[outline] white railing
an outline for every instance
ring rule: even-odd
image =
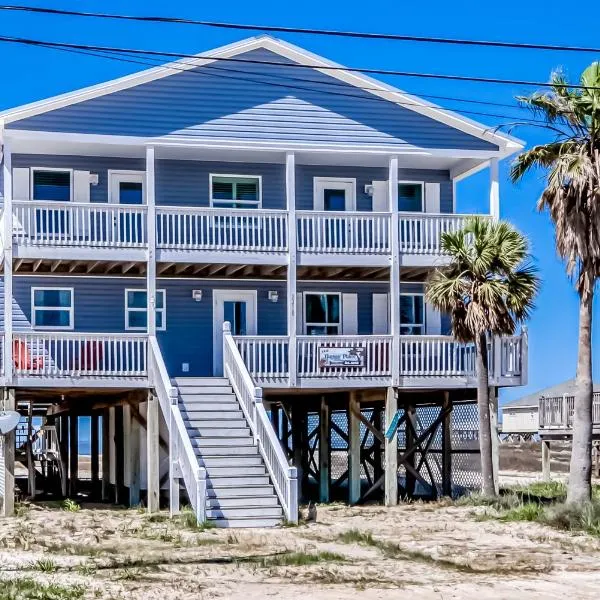
[[[287,236],[287,212],[274,210],[244,209],[223,209],[176,207],[157,207],[157,247],[161,249],[176,249],[255,252],[286,252],[288,247]]]
[[[15,243],[21,246],[71,246],[111,248],[116,247],[145,247],[147,243],[147,210],[145,206],[135,206],[101,203],[81,203],[42,201],[14,201],[13,206],[13,234]]]
[[[287,378],[289,374],[288,353],[290,339],[286,336],[239,336],[234,338],[237,348],[248,371],[254,380],[278,380]]]
[[[224,372],[230,381],[261,453],[275,489],[282,505],[288,521],[294,523],[298,522],[298,501],[297,468],[289,466],[284,452],[266,413],[262,400],[262,389],[255,386],[238,350],[236,342],[231,335],[230,322],[225,322],[223,328],[223,358]]]
[[[561,396],[549,397],[540,397],[539,402],[539,424],[540,428],[547,428],[570,429],[573,425],[575,399],[573,395],[565,395]],[[600,392],[594,392],[593,396],[592,413],[592,424],[595,426],[600,426]]]
[[[500,350],[501,354],[500,361],[501,377],[517,377],[521,375],[522,371],[523,343],[523,335],[515,335],[513,336],[505,336],[500,339]]]
[[[400,375],[416,377],[423,376],[474,376],[476,372],[476,350],[474,345],[460,343],[450,336],[401,336],[400,343]]]
[[[178,512],[179,508],[178,485],[174,485],[174,480],[179,477],[183,479],[191,506],[198,522],[202,524],[206,519],[206,470],[199,465],[178,405],[178,393],[176,388],[172,386],[156,337],[152,336],[149,340],[150,354],[150,382],[156,392],[169,433],[169,454],[170,502],[172,515]]]
[[[68,377],[90,376],[118,378],[123,377],[143,378],[147,376],[147,336],[143,334],[108,334],[61,332],[21,332],[13,334],[13,374],[23,376]]]
[[[385,378],[391,376],[391,359],[392,337],[387,335],[367,336],[321,336],[303,335],[297,337],[297,375],[301,378],[333,378],[337,379],[354,378]]]
[[[474,215],[440,214],[416,213],[399,213],[399,236],[400,252],[405,254],[436,255],[442,254],[441,241],[441,234],[458,230],[465,226],[465,221]]]
[[[390,231],[390,215],[385,213],[357,212],[302,211],[297,213],[297,241],[298,251],[315,253],[376,254],[386,255],[391,252]]]

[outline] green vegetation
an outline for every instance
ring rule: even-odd
[[[265,567],[296,566],[305,566],[323,562],[344,562],[345,558],[339,554],[325,551],[325,552],[310,553],[308,552],[297,551],[295,552],[289,552],[263,557],[256,557],[256,559],[248,562],[257,562],[260,566]]]
[[[344,532],[338,536],[339,540],[344,543],[355,543],[372,546],[376,546],[378,544],[370,532],[363,532],[359,530],[355,529],[351,529],[345,532]]]
[[[54,573],[59,569],[55,562],[51,559],[40,559],[30,564],[30,568],[33,570],[37,570],[46,573]]]
[[[81,508],[79,504],[74,501],[70,499],[65,499],[63,503],[62,504],[62,508],[64,511],[71,512],[78,512]]]
[[[84,586],[74,586],[46,585],[35,581],[31,579],[15,579],[7,581],[0,581],[0,600],[77,600],[84,597],[85,590]]]
[[[215,528],[215,523],[208,521],[204,521],[203,523],[199,523],[191,507],[185,507],[179,515],[175,516],[172,520],[174,524],[186,529],[199,532]]]

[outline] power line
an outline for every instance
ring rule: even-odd
[[[117,52],[121,53],[148,56],[159,56],[179,59],[186,58],[238,63],[277,66],[294,68],[353,72],[367,74],[373,74],[447,80],[468,82],[551,88],[558,87],[553,83],[527,80],[517,80],[457,75],[425,73],[371,68],[364,68],[288,62],[231,57],[212,56],[208,54],[195,55],[165,51],[115,47],[61,42],[56,42],[9,36],[0,36],[0,42],[14,43],[35,46],[41,46],[57,48],[67,48],[83,50],[93,50],[103,52]],[[557,86],[572,89],[600,90],[600,87],[586,86],[578,84],[566,84]]]
[[[111,13],[101,13],[49,8],[14,5],[2,5],[0,10],[95,18],[134,21],[193,25],[225,29],[305,34],[367,39],[387,40],[442,44],[536,50],[594,53],[600,53],[600,48],[593,47],[551,44],[537,44],[531,43],[464,39],[382,33],[292,27],[233,23],[201,20],[174,17],[139,15],[127,15]]]

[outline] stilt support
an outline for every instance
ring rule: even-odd
[[[361,448],[360,425],[360,404],[358,400],[356,392],[352,391],[350,396],[348,420],[349,424],[349,440],[348,451],[349,478],[348,483],[349,491],[348,500],[351,505],[357,503],[361,496],[361,474],[360,470],[361,460]]]
[[[330,416],[329,407],[326,399],[323,395],[321,399],[319,424],[320,428],[319,433],[319,501],[322,503],[328,503],[330,500]]]
[[[445,414],[442,421],[442,495],[452,497],[452,424],[452,403],[449,392],[444,392],[442,410]]]
[[[159,472],[159,405],[157,396],[153,392],[149,392],[147,406],[147,510],[150,513],[154,513],[159,511],[159,481],[160,477]]]
[[[542,477],[544,481],[550,481],[551,477],[551,448],[550,441],[546,440],[542,440]]]
[[[2,506],[2,514],[6,517],[14,515],[14,498],[15,476],[15,430],[0,437],[0,441],[3,445],[2,452],[4,463],[0,468],[4,468],[4,492]],[[16,406],[16,400],[15,391],[12,387],[5,390],[4,405],[5,410],[15,410]]]
[[[398,445],[397,432],[395,432],[388,438],[386,435],[384,443],[385,465],[385,506],[395,506],[398,502],[398,477],[397,473]],[[396,415],[397,411],[397,396],[394,387],[388,387],[386,393],[385,416],[385,427],[388,428]]]
[[[78,417],[74,414],[70,414],[69,419],[69,497],[76,497],[78,489],[78,460],[79,456],[78,441],[78,435],[79,431],[78,422]]]
[[[129,506],[137,506],[140,502],[140,424],[135,415],[135,410],[131,407],[128,411],[129,423],[129,450],[128,454],[129,462]]]
[[[97,411],[93,411],[91,415],[90,424],[91,429],[90,433],[91,453],[91,480],[92,496],[96,498],[99,491],[99,454],[100,450],[99,443],[99,415]]]
[[[110,501],[110,417],[110,409],[107,408],[102,411],[102,501]]]
[[[492,452],[493,477],[494,483],[495,493],[499,494],[499,446],[498,423],[498,395],[496,387],[489,387],[489,394],[490,416],[490,428]]]

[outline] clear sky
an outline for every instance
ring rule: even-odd
[[[300,3],[274,2],[242,2],[231,0],[225,4],[172,0],[168,3],[149,0],[142,2],[76,0],[68,1],[52,0],[38,5],[103,12],[149,14],[235,22],[398,33],[406,34],[600,47],[600,3],[590,2],[574,16],[561,0],[546,0],[543,4],[509,0],[500,3],[464,2],[395,2],[372,0],[368,2],[308,0]],[[536,213],[535,205],[543,186],[539,176],[532,176],[516,187],[507,179],[508,163],[501,168],[501,216],[511,221],[529,236],[543,285],[530,326],[529,386],[502,391],[503,401],[574,376],[576,363],[578,307],[577,297],[554,250],[553,231],[547,215]],[[359,40],[303,35],[280,35],[287,40],[346,65],[423,72],[473,75],[524,80],[546,81],[554,68],[561,67],[573,81],[587,65],[600,55],[466,47],[386,41]],[[130,23],[55,16],[0,12],[0,34],[60,41],[195,53],[252,35],[248,33],[182,25]],[[144,68],[138,65],[53,50],[0,44],[0,110],[113,78]],[[385,76],[385,80],[413,94],[431,94],[511,104],[515,95],[529,93],[531,88]],[[458,212],[482,212],[487,209],[488,173],[484,171],[458,186]],[[466,104],[448,100],[438,102],[445,107],[493,113],[500,117],[467,115],[489,125],[515,122],[524,116],[517,108]],[[513,133],[533,145],[548,138],[542,129],[521,128]],[[600,378],[600,323],[594,333],[595,377]],[[597,298],[595,305],[595,319],[600,303]]]

